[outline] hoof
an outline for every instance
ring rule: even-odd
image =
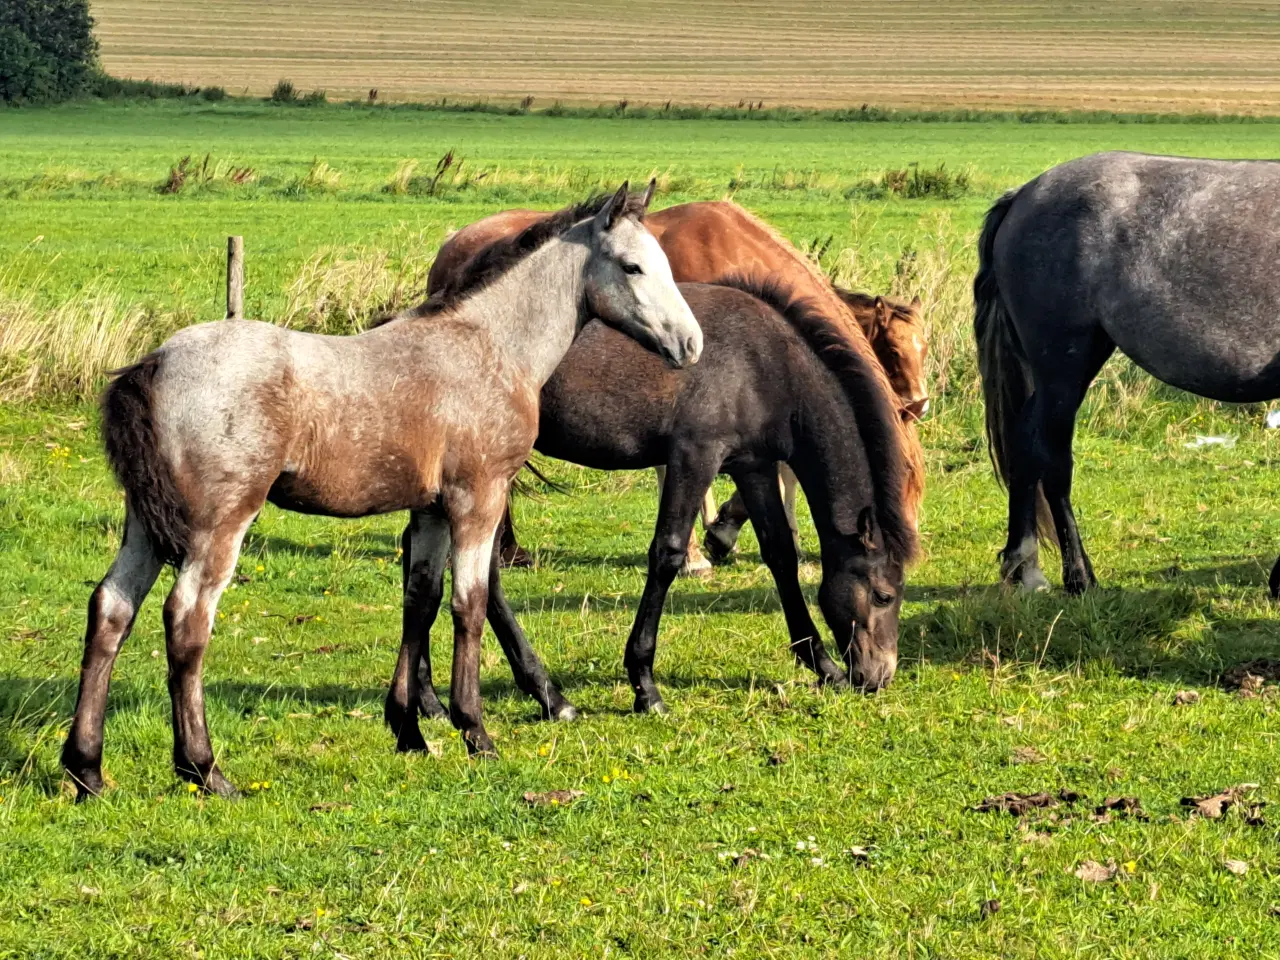
[[[580,713],[576,707],[570,703],[566,702],[550,714],[546,719],[557,722],[572,722],[580,719]]]
[[[664,715],[669,714],[669,709],[660,696],[637,696],[632,711],[637,714]]]
[[[409,728],[402,728],[397,737],[396,752],[400,753],[419,752],[424,752],[428,750],[428,746],[416,724]]]
[[[469,756],[476,759],[489,759],[498,757],[497,750],[487,732],[483,730],[472,732],[466,732],[461,736],[466,744]]]
[[[73,771],[68,768],[67,772],[75,785],[76,791],[75,803],[80,803],[96,798],[104,791],[105,785],[100,769],[93,768]]]
[[[176,772],[180,778],[196,786],[199,792],[205,795],[212,795],[227,799],[234,799],[240,797],[240,792],[231,782],[226,779],[219,769],[215,766],[205,773],[192,769],[178,768]]]
[[[528,568],[533,566],[533,559],[529,552],[517,544],[511,544],[503,548],[500,554],[500,566],[504,568]]]
[[[719,529],[714,523],[712,526],[707,528],[703,541],[703,550],[713,564],[720,564],[729,562],[736,551],[736,535],[731,540],[726,531]]]
[[[1016,581],[1019,588],[1025,592],[1035,593],[1048,591],[1052,588],[1044,574],[1036,567],[1028,571],[1024,570]]]
[[[708,579],[712,574],[712,564],[691,540],[690,548],[680,572],[681,576]]]

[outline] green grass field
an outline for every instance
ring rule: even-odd
[[[117,104],[6,112],[0,119],[0,377],[6,387],[57,352],[23,353],[7,337],[34,317],[56,327],[68,306],[109,294],[104,324],[138,309],[143,320],[112,348],[139,351],[174,324],[218,316],[224,236],[247,236],[250,309],[261,318],[336,325],[412,288],[446,230],[506,205],[555,206],[626,178],[663,177],[661,204],[735,194],[847,282],[925,293],[941,404],[923,429],[931,476],[922,529],[928,558],[910,575],[897,682],[876,698],[819,691],[789,659],[779,605],[749,533],[736,563],[674,588],[660,636],[658,674],[673,715],[635,718],[621,664],[654,515],[652,477],[549,467],[569,491],[517,503],[517,522],[539,565],[504,578],[529,635],[585,718],[571,726],[540,723],[490,640],[482,663],[487,712],[501,758],[472,763],[446,724],[424,724],[432,755],[397,757],[379,714],[399,635],[398,518],[331,522],[266,510],[250,534],[234,587],[225,594],[206,669],[210,726],[225,771],[247,794],[237,802],[200,799],[172,776],[159,595],[165,574],[117,665],[106,737],[107,795],[76,807],[56,761],[73,702],[87,595],[117,549],[122,503],[104,465],[89,394],[101,368],[64,391],[53,378],[0,413],[0,957],[714,956],[1135,957],[1280,956],[1280,831],[1269,807],[1256,827],[1235,807],[1219,821],[1189,816],[1180,799],[1254,783],[1253,802],[1280,799],[1275,700],[1224,690],[1221,674],[1249,658],[1280,657],[1279,618],[1264,589],[1280,540],[1274,508],[1280,433],[1261,429],[1261,411],[1190,402],[1115,364],[1086,408],[1077,445],[1077,511],[1104,588],[1083,599],[1009,596],[993,586],[1005,508],[982,449],[965,299],[981,212],[1003,190],[1070,156],[1110,147],[1247,158],[1275,154],[1275,125],[878,124],[591,120],[232,104]],[[875,198],[867,183],[910,164],[967,173],[969,186],[953,198]],[[183,154],[253,167],[256,180],[155,192]],[[450,147],[467,163],[432,196],[382,191],[403,159],[418,158],[425,174]],[[1088,800],[1023,818],[972,809],[989,794],[1066,789]],[[1092,814],[1110,796],[1138,796],[1150,819]],[[566,807],[530,807],[524,792],[582,790]],[[436,626],[436,682],[448,684],[448,617]],[[342,175],[335,185],[299,187],[320,160]],[[1186,449],[1198,433],[1238,436],[1234,448]],[[1089,860],[1116,870],[1100,883],[1075,876]],[[816,592],[819,571],[811,554],[802,578]],[[1198,704],[1173,706],[1179,690],[1199,692]]]

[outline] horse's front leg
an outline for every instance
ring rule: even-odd
[[[777,586],[791,640],[791,650],[798,660],[816,673],[822,683],[839,686],[848,685],[847,674],[828,653],[809,612],[798,578],[798,556],[775,474],[771,472],[744,474],[734,477],[759,540],[762,558],[768,566]]]
[[[653,679],[657,632],[667,593],[684,560],[693,525],[703,500],[703,495],[718,471],[721,460],[720,453],[704,450],[684,450],[677,448],[669,464],[654,535],[649,552],[648,576],[626,649],[624,663],[635,694],[634,711],[664,713],[667,709]]]
[[[416,720],[419,713],[429,718],[444,718],[447,714],[433,687],[430,654],[430,632],[437,614],[443,591],[443,578],[449,555],[450,535],[448,522],[439,510],[413,511],[403,537],[403,576],[402,645],[384,708],[384,719],[397,738],[397,749],[403,751],[427,749]]]
[[[482,633],[488,604],[488,589],[494,542],[509,486],[509,477],[479,477],[446,491],[444,500],[452,541],[452,613],[454,625],[454,642],[449,709],[450,721],[459,730],[470,754],[491,755],[497,752],[484,726],[479,681],[479,671]]]
[[[686,557],[680,572],[686,576],[707,577],[711,575],[712,566],[699,547],[697,539],[690,536],[686,550]],[[704,526],[713,522],[715,515],[714,500],[709,487],[704,496],[701,507],[704,517]],[[664,465],[655,468],[659,498],[661,502],[662,492],[666,481],[667,469]]]

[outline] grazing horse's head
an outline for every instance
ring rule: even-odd
[[[871,693],[888,685],[895,675],[898,656],[899,616],[905,589],[904,567],[885,547],[873,507],[868,506],[859,515],[857,535],[845,537],[840,559],[829,567],[824,560],[824,578],[819,593],[820,608],[836,640],[853,685]]]
[[[925,368],[928,345],[922,314],[920,297],[916,297],[909,303],[876,296],[870,316],[870,326],[867,332],[877,356],[890,379],[891,384],[903,403],[905,413],[912,419],[921,419],[929,408],[929,391]]]
[[[629,196],[626,182],[591,221],[591,250],[585,269],[586,302],[591,314],[664,357],[674,368],[696,363],[704,346],[701,329],[675,283],[666,255],[640,220],[653,194],[653,181],[637,205]]]

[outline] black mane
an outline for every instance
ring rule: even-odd
[[[874,362],[852,345],[842,323],[826,315],[817,300],[797,295],[788,285],[774,278],[731,275],[714,281],[719,285],[736,288],[764,302],[781,314],[840,383],[852,408],[870,468],[877,517],[887,551],[906,566],[916,557],[919,547],[917,531],[908,520],[905,498],[910,467],[901,433],[898,402],[884,386],[884,378],[868,365]]]

